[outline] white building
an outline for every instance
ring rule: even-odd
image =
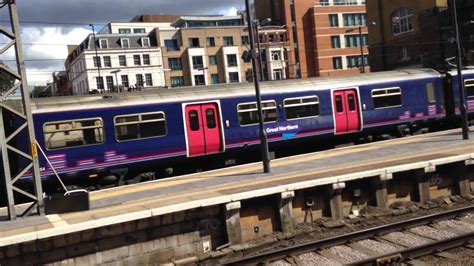
[[[148,33],[126,34],[103,34],[89,35],[68,57],[66,64],[66,70],[68,73],[68,78],[72,86],[73,94],[81,94],[94,92],[111,91],[116,91],[117,88],[126,90],[132,87],[140,88],[155,87],[165,87],[163,67],[163,61],[161,48],[156,43],[156,33],[152,31]]]

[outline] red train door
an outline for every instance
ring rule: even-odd
[[[335,128],[336,134],[346,133],[350,132],[359,131],[361,127],[360,114],[357,92],[355,89],[350,89],[348,90],[342,90],[334,91],[333,93]]]
[[[217,103],[208,103],[204,104],[188,105],[185,108],[185,122],[187,135],[188,151],[189,156],[197,156],[221,152],[223,149],[223,141],[219,117],[219,109]]]

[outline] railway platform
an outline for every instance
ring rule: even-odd
[[[369,205],[384,208],[397,201],[417,201],[423,203],[435,197],[458,194],[462,195],[471,194],[474,178],[470,165],[474,164],[474,133],[470,132],[470,140],[462,140],[460,130],[445,131],[336,149],[273,160],[271,164],[271,173],[264,174],[260,163],[250,164],[98,191],[90,193],[91,211],[25,218],[14,221],[0,221],[0,263],[26,262],[41,263],[65,262],[69,264],[94,263],[105,263],[137,259],[133,262],[158,262],[171,261],[197,254],[214,255],[229,246],[234,247],[247,241],[278,231],[290,235],[296,224],[326,216],[337,220]],[[144,254],[156,254],[142,261]],[[0,215],[6,215],[6,210],[0,210]]]

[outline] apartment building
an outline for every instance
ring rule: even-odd
[[[306,77],[345,75],[369,71],[368,52],[367,46],[369,28],[366,17],[365,0],[301,0],[297,1],[289,0],[255,0],[256,15],[259,20],[270,18],[274,22],[286,26],[289,38],[290,52],[288,56],[290,76]]]
[[[251,68],[250,62],[242,59],[242,54],[247,50],[248,40],[248,35],[241,16],[182,16],[171,24],[176,28],[172,30],[160,29],[158,41],[163,48],[163,53],[165,73],[165,78],[170,87],[191,86],[195,86],[225,83],[234,83],[246,81]]]
[[[70,53],[65,63],[68,79],[71,85],[73,94],[83,94],[87,93],[126,90],[130,88],[135,88],[140,89],[148,87],[164,87],[165,85],[161,47],[157,46],[156,39],[156,31],[148,33],[126,34],[91,34],[79,45]]]

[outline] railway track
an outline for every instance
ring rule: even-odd
[[[323,239],[274,250],[269,252],[227,261],[221,261],[220,264],[229,265],[255,264],[260,265],[291,265],[296,264],[308,265],[312,264],[337,265],[345,264],[360,265],[373,265],[397,262],[402,262],[408,259],[416,258],[461,246],[470,241],[474,241],[474,206],[461,208],[384,225],[329,238]],[[460,220],[461,215],[466,215]]]

